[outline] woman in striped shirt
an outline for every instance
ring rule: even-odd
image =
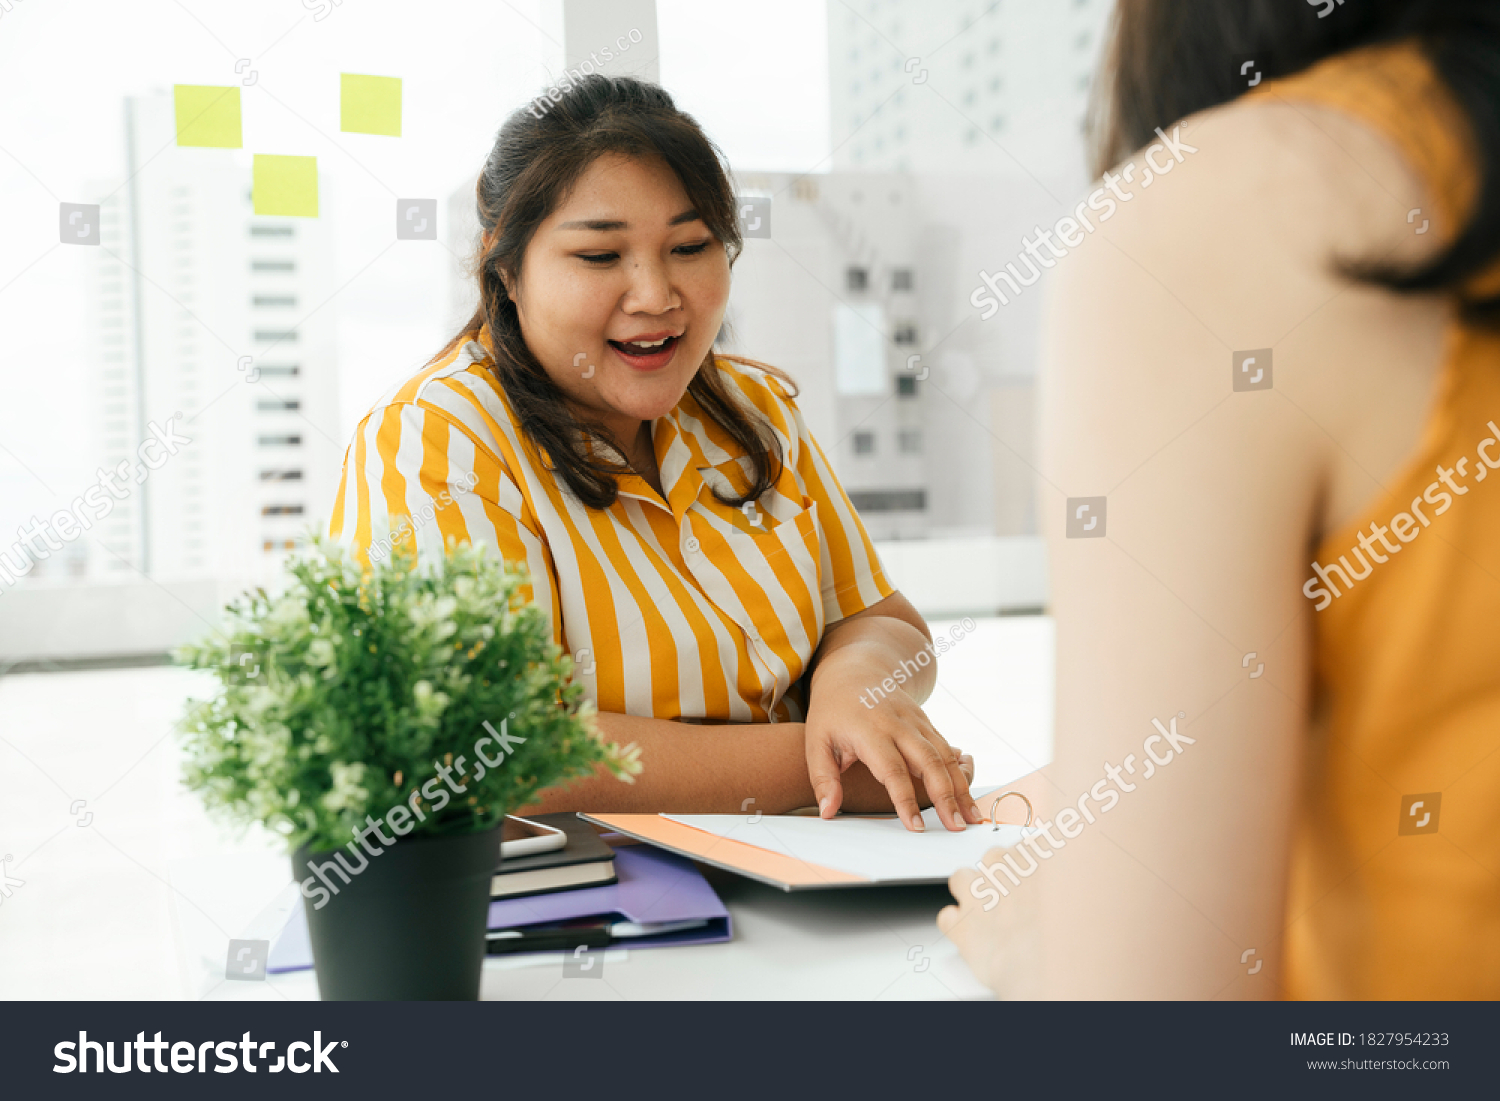
[[[503,126],[478,182],[480,305],[467,326],[431,363],[384,395],[361,422],[348,454],[330,533],[365,557],[402,539],[422,558],[441,553],[447,536],[486,542],[530,569],[531,599],[549,613],[556,641],[573,655],[606,739],[639,745],[644,772],[632,787],[600,775],[548,793],[535,810],[781,812],[816,803],[824,815],[894,808],[910,830],[921,830],[920,806],[934,805],[948,830],[980,820],[967,789],[973,765],[934,729],[920,707],[936,680],[931,635],[919,613],[889,584],[863,526],[794,403],[795,386],[774,367],[711,352],[729,299],[731,265],[741,246],[734,196],[716,148],[659,86],[591,74],[543,112],[517,110]]]

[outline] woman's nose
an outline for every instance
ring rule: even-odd
[[[664,313],[681,305],[680,297],[673,287],[665,265],[653,262],[639,262],[630,269],[630,284],[621,306],[627,312]]]

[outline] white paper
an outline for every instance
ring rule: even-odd
[[[663,817],[703,831],[828,868],[858,875],[874,881],[943,881],[961,867],[971,866],[992,848],[1013,846],[1024,836],[1021,827],[1005,824],[996,829],[988,823],[967,826],[963,832],[948,831],[931,808],[923,812],[924,833],[912,833],[896,818],[867,818],[842,816],[827,820],[809,816],[711,815],[667,814]],[[988,811],[982,795],[975,800]]]

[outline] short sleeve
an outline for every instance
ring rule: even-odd
[[[526,599],[542,608],[551,624],[554,640],[561,640],[557,582],[548,547],[531,518],[523,495],[501,459],[449,415],[419,401],[394,403],[373,411],[360,423],[348,450],[328,535],[367,565],[382,561],[398,543],[416,554],[418,565],[442,556],[449,536],[495,550],[505,561],[526,566],[531,577]]]

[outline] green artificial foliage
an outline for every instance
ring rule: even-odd
[[[288,586],[275,597],[258,588],[226,606],[226,626],[210,638],[179,648],[173,657],[184,665],[216,674],[221,686],[213,699],[189,699],[180,727],[188,750],[186,781],[214,809],[241,823],[258,822],[286,837],[290,852],[307,843],[317,852],[335,849],[394,807],[415,805],[428,813],[412,835],[458,834],[493,827],[507,811],[532,803],[539,792],[571,778],[592,775],[600,764],[627,783],[640,771],[639,749],[602,742],[582,686],[571,682],[572,660],[554,643],[544,613],[523,599],[527,573],[480,547],[449,537],[447,554],[420,569],[403,543],[380,563],[365,567],[348,549],[314,534],[310,552],[287,561]],[[485,766],[476,757],[475,744],[494,733],[481,752],[498,766]],[[439,779],[438,765],[451,770],[451,786]]]

